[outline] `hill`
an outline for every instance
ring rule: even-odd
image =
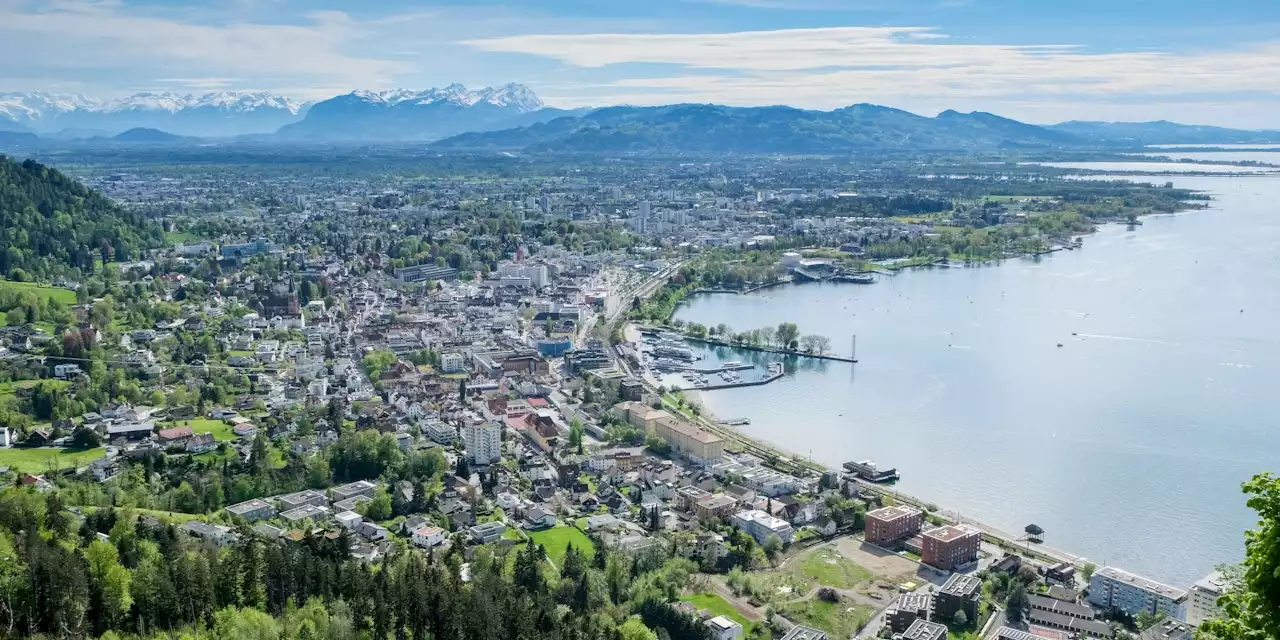
[[[32,133],[0,130],[0,145],[31,145],[39,142],[39,137]]]
[[[831,111],[802,110],[783,106],[742,108],[714,105],[684,104],[658,107],[613,107],[598,109],[580,117],[567,117],[508,130],[462,134],[436,143],[434,149],[519,150],[530,152],[641,152],[840,153],[864,150],[964,150],[1014,147],[1047,148],[1084,145],[1085,141],[1070,133],[1055,131],[980,112],[964,114],[949,110],[932,119],[889,107],[861,104]]]
[[[0,155],[0,215],[6,223],[0,228],[0,273],[14,280],[26,279],[15,271],[20,270],[40,279],[48,279],[58,274],[93,271],[96,259],[105,258],[116,261],[137,259],[143,249],[162,246],[163,233],[160,227],[117,205],[105,197],[56,170],[31,160],[19,163]]]
[[[166,143],[189,142],[197,139],[178,135],[155,129],[139,127],[122,132],[111,139],[118,142],[149,143]]]
[[[1143,122],[1104,122],[1071,121],[1047,127],[1052,130],[1107,144],[1136,146],[1162,144],[1257,144],[1280,143],[1280,131],[1239,130],[1219,127],[1181,124],[1167,121]]]

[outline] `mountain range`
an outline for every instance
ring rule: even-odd
[[[736,107],[702,104],[680,104],[651,107],[620,106],[570,111],[548,107],[529,88],[516,84],[472,90],[455,84],[426,90],[356,91],[313,103],[297,102],[275,94],[222,92],[197,96],[147,92],[116,100],[96,100],[77,95],[42,93],[0,93],[0,144],[25,145],[78,139],[183,144],[195,138],[230,138],[265,143],[337,143],[426,142],[438,150],[546,152],[837,153],[896,150],[955,151],[1007,149],[1126,148],[1153,144],[1280,143],[1280,131],[1247,131],[1156,122],[1140,123],[1072,122],[1046,126],[1028,124],[989,113],[945,111],[932,118],[873,104],[857,104],[827,112],[782,106]]]

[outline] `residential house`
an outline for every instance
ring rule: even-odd
[[[445,539],[445,533],[444,529],[434,526],[423,526],[413,531],[411,537],[412,543],[420,547],[427,548],[436,546],[443,543]]]

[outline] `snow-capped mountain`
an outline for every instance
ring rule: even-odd
[[[170,92],[140,93],[119,99],[97,100],[74,94],[54,94],[36,91],[28,93],[0,93],[0,128],[14,128],[52,134],[67,129],[95,130],[113,134],[139,127],[157,129],[183,135],[210,137],[231,136],[250,133],[269,133],[301,119],[308,105],[285,97],[263,92],[218,92],[201,95],[182,95]]]
[[[472,90],[460,84],[424,90],[394,89],[376,91],[360,90],[315,103],[301,122],[284,127],[279,133],[282,138],[299,140],[433,140],[468,131],[486,131],[520,126],[564,115],[561,110],[547,108],[531,89],[518,84]]]
[[[153,129],[181,136],[212,138],[277,132],[280,138],[295,140],[433,140],[471,131],[487,131],[528,125],[564,115],[564,111],[546,108],[536,94],[524,85],[514,84],[472,90],[460,84],[422,90],[418,89],[358,90],[310,105],[268,92],[217,92],[200,95],[186,95],[169,92],[149,92],[103,101],[79,95],[38,92],[22,93],[0,93],[0,129],[39,133],[42,137],[70,139],[88,132],[106,137],[136,128]]]

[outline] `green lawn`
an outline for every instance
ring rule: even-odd
[[[708,611],[715,615],[721,615],[737,622],[743,626],[743,633],[744,637],[750,636],[753,628],[753,623],[745,617],[725,599],[718,595],[711,593],[699,593],[690,596],[682,597],[681,600],[692,604],[700,610]]]
[[[851,589],[860,584],[874,580],[874,575],[869,571],[853,563],[839,554],[834,548],[822,547],[805,556],[801,564],[800,570],[804,577],[810,578],[823,585],[844,589]]]
[[[0,466],[7,466],[19,472],[32,473],[42,473],[50,470],[50,464],[56,469],[79,467],[105,456],[105,448],[99,447],[92,449],[23,448],[0,449]]]
[[[32,292],[44,299],[49,300],[56,300],[66,305],[73,305],[77,303],[75,291],[59,287],[55,287],[26,282],[15,282],[4,280],[0,280],[0,288]]]
[[[181,524],[188,521],[195,520],[204,520],[207,518],[202,515],[152,509],[132,508],[139,516],[152,516],[163,521],[174,524]],[[80,507],[86,513],[90,513],[99,508],[97,507]]]
[[[578,552],[588,558],[594,556],[595,550],[593,542],[583,532],[576,528],[565,526],[558,526],[554,528],[538,531],[528,532],[528,536],[536,543],[545,547],[549,558],[558,566],[562,561],[568,547],[571,543]]]
[[[159,427],[163,429],[186,426],[192,427],[194,433],[200,433],[211,432],[217,441],[231,441],[237,439],[232,431],[232,427],[221,420],[204,418],[194,418],[165,422]]]
[[[0,396],[14,394],[19,389],[30,388],[42,382],[47,382],[52,384],[56,387],[67,387],[71,382],[61,380],[51,379],[45,379],[43,380],[24,380],[4,382],[0,383]]]
[[[188,232],[165,232],[166,241],[171,245],[182,244],[190,244],[197,243],[201,240],[198,235]]]
[[[782,611],[783,615],[794,622],[828,632],[832,638],[849,638],[870,620],[874,612],[874,608],[845,600],[839,603],[831,603],[815,599],[787,604]]]

